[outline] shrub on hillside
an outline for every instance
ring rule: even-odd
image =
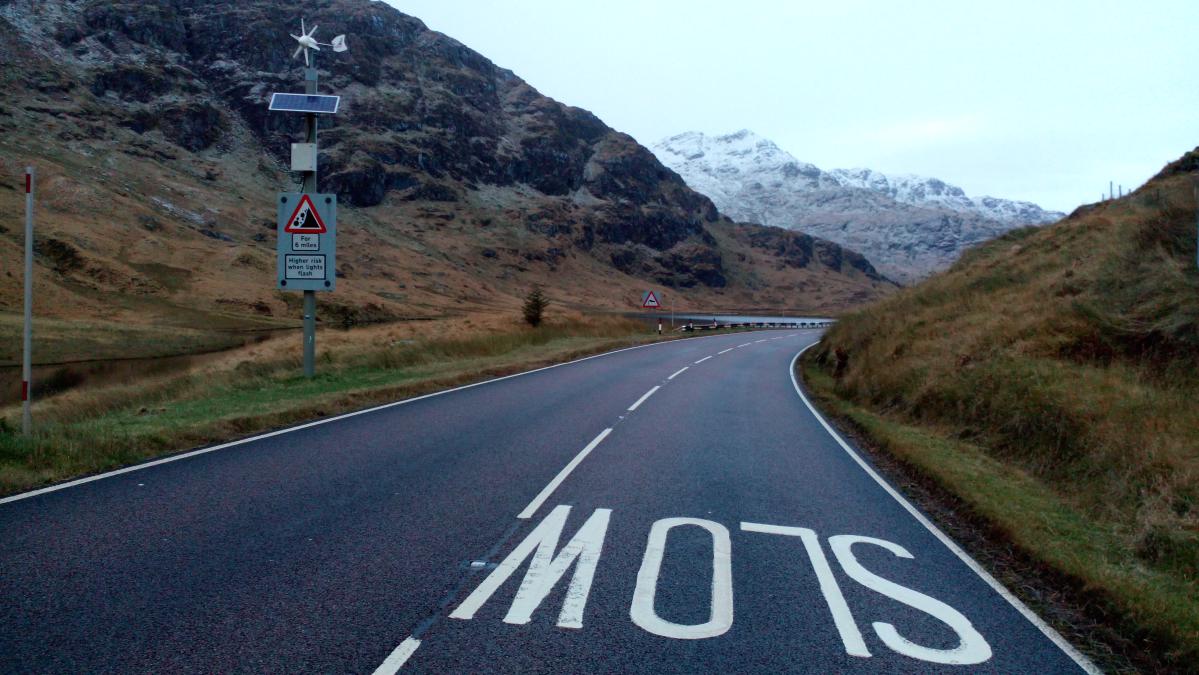
[[[542,321],[544,311],[548,306],[549,302],[540,287],[534,287],[527,296],[522,309],[523,317],[526,323],[534,327],[539,326]]]

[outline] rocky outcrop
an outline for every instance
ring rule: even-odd
[[[338,195],[349,222],[371,223],[359,233],[391,251],[365,250],[339,258],[339,272],[382,301],[402,303],[417,295],[426,306],[490,301],[524,283],[523,276],[574,266],[600,279],[623,273],[622,284],[658,284],[770,302],[766,288],[794,289],[833,276],[841,294],[888,290],[871,268],[846,263],[861,257],[825,240],[778,246],[774,230],[729,222],[708,197],[694,190],[633,138],[610,128],[590,112],[546,98],[516,75],[381,1],[316,0],[303,8],[307,23],[320,25],[320,38],[346,33],[350,51],[316,53],[322,92],[343,96],[338,115],[320,117],[319,186]],[[267,110],[270,93],[300,90],[304,67],[291,56],[296,8],[280,0],[166,0],[152,3],[130,0],[0,0],[0,26],[11,39],[0,44],[0,75],[11,95],[0,101],[0,131],[15,108],[26,126],[54,127],[55,156],[85,157],[86,174],[103,173],[103,188],[128,198],[124,208],[160,215],[138,229],[157,234],[176,226],[199,236],[196,251],[218,247],[260,249],[270,245],[268,216],[256,210],[254,197],[295,183],[286,174],[290,145],[302,132],[303,116]],[[136,254],[143,260],[162,254],[148,244]],[[402,271],[389,261],[401,259],[422,269]],[[453,287],[443,276],[469,281]],[[89,261],[100,253],[84,245]],[[762,248],[748,242],[757,231]]]

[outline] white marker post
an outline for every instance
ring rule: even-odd
[[[33,199],[34,169],[31,165],[25,171],[26,205],[25,246],[24,303],[23,356],[22,377],[22,399],[23,403],[22,424],[22,432],[26,437],[32,434],[31,402],[31,359],[32,337],[32,296],[33,274]]]

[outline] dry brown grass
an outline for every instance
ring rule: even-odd
[[[19,406],[0,410],[0,493],[13,492],[80,475],[107,470],[196,445],[225,440],[280,426],[546,365],[616,348],[663,339],[643,323],[615,317],[590,317],[559,311],[535,330],[509,316],[484,316],[465,321],[372,327],[348,332],[322,331],[318,336],[318,375],[311,380],[300,376],[299,335],[282,337],[197,362],[192,368],[101,386],[84,385],[35,404],[35,436],[26,439],[14,431],[19,419]]]
[[[1102,530],[1114,534],[1143,570],[1180,580],[1186,590],[1177,602],[1199,608],[1199,373],[1199,273],[1196,269],[1196,207],[1192,182],[1199,156],[1193,152],[1130,197],[1093,207],[1049,228],[1017,231],[968,253],[952,270],[841,320],[811,357],[835,376],[835,394],[893,422],[930,431],[941,437],[983,448],[991,456],[1030,475]],[[1192,624],[1174,627],[1174,637],[1199,654],[1199,635]],[[1118,585],[1096,576],[1094,583],[1109,589]],[[1129,610],[1138,599],[1117,595]]]

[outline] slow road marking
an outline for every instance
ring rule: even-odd
[[[670,517],[655,521],[650,527],[627,616],[634,625],[657,636],[681,640],[698,640],[718,637],[730,631],[734,622],[733,541],[725,524],[702,518]],[[876,546],[899,558],[916,559],[907,549],[896,543],[872,537],[842,534],[823,537],[811,528],[747,522],[740,522],[740,531],[751,537],[760,534],[800,538],[802,547],[819,583],[819,590],[846,655],[868,660],[873,656],[831,565],[833,560],[850,581],[906,606],[940,623],[957,635],[956,646],[926,645],[908,638],[913,629],[906,621],[895,624],[880,621],[867,624],[885,648],[916,662],[957,665],[976,665],[990,661],[994,653],[986,638],[975,628],[969,618],[950,605],[884,577],[867,567],[853,546]],[[563,597],[556,624],[558,628],[584,630],[585,611],[614,510],[598,507],[560,549],[559,542],[568,535],[566,527],[572,506],[556,506],[449,615],[452,619],[471,621],[488,601],[506,602],[497,593],[527,564],[523,578],[502,620],[506,624],[525,625],[549,598]],[[698,623],[676,623],[657,614],[655,602],[666,557],[696,554],[671,547],[667,536],[673,528],[699,528],[711,538],[711,580],[666,580],[669,586],[692,582],[708,588],[696,597],[707,619]],[[573,567],[564,595],[554,590],[564,581]],[[877,564],[876,554],[867,558]]]

